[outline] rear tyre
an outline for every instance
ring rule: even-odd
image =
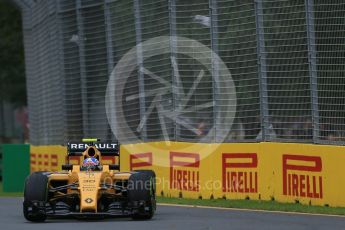
[[[155,176],[152,170],[153,174],[140,171],[131,175],[129,179],[128,186],[128,199],[130,204],[133,208],[133,213],[132,218],[135,220],[147,220],[152,218],[156,209],[155,188]]]
[[[45,206],[47,201],[48,185],[48,176],[43,172],[35,172],[27,177],[25,183],[24,195],[23,212],[24,216],[28,221],[37,222],[42,222],[46,220]]]

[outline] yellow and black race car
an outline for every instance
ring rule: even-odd
[[[124,216],[136,219],[151,219],[156,209],[155,190],[155,173],[150,170],[144,170],[128,172],[119,172],[119,145],[116,143],[100,143],[98,139],[83,139],[83,143],[69,143],[67,147],[68,151],[66,159],[68,164],[62,165],[62,172],[35,172],[28,176],[25,182],[23,209],[24,216],[28,221],[39,222],[45,221],[47,217],[54,217],[99,218]],[[70,163],[74,160],[74,164]]]

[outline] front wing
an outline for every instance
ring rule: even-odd
[[[39,213],[46,216],[50,218],[65,218],[69,217],[78,218],[106,218],[125,217],[129,217],[144,211],[148,211],[149,207],[147,205],[145,201],[135,202],[125,206],[122,202],[115,202],[109,205],[107,210],[99,212],[82,212],[71,210],[71,207],[62,202],[54,205],[48,203],[38,202],[31,202],[29,203],[24,201],[24,206],[29,207],[29,211],[34,210],[36,214]]]

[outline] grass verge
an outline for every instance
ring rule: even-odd
[[[1,181],[0,184],[0,197],[22,197],[23,195],[23,193],[16,193],[18,192],[13,193],[3,192],[3,185]]]
[[[338,207],[315,206],[290,203],[282,203],[274,201],[267,201],[245,200],[236,200],[214,199],[210,200],[192,199],[173,198],[161,197],[157,197],[157,203],[179,204],[184,205],[203,206],[216,207],[229,208],[248,209],[257,210],[280,211],[289,212],[308,213],[317,214],[340,215],[345,215],[345,208]]]

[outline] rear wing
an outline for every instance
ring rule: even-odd
[[[67,146],[67,152],[68,156],[81,156],[84,151],[89,147],[92,146],[99,150],[102,156],[119,156],[119,144],[117,143],[68,143]]]

